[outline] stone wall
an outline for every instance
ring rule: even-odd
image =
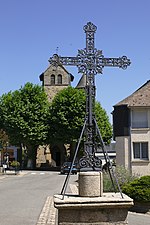
[[[49,66],[47,70],[44,72],[43,77],[43,82],[44,88],[48,96],[49,101],[52,101],[54,97],[58,92],[66,87],[68,87],[69,84],[70,86],[71,80],[70,74],[66,71],[64,67],[60,66],[56,67],[52,66]],[[55,84],[51,84],[51,75],[54,75],[55,77]],[[62,82],[61,85],[58,81],[58,76],[61,75],[62,77]]]

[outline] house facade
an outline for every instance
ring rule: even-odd
[[[113,115],[113,127],[114,139],[116,142],[116,165],[123,165],[126,169],[130,170],[132,174],[137,174],[141,176],[144,175],[150,175],[150,80],[149,80],[137,90],[132,94],[123,100],[118,103],[114,106]]]

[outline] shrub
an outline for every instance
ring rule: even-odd
[[[128,183],[134,180],[139,176],[137,175],[131,175],[130,171],[128,170],[122,166],[116,166],[118,167],[114,168],[114,173],[118,182],[119,186],[122,188],[123,185]],[[114,186],[113,186],[109,173],[104,173],[103,176],[103,180],[104,192],[111,192],[117,190],[118,190],[117,184],[115,179],[112,176],[113,180]]]
[[[112,182],[108,173],[103,173],[103,191],[106,192],[113,192],[114,190],[114,186],[113,188]]]
[[[150,176],[144,176],[131,182],[124,185],[123,185],[122,189],[123,193],[127,194],[130,197],[135,201],[140,202],[150,202]]]
[[[21,164],[17,161],[12,161],[10,165],[13,167],[19,167],[20,165]]]
[[[138,177],[140,176],[137,174],[131,174],[131,172],[124,167],[122,166],[117,166],[115,170],[115,173],[118,180],[118,182],[121,187],[125,184],[130,182],[134,180]]]

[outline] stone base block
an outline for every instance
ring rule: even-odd
[[[99,197],[103,195],[103,179],[102,172],[92,171],[88,172],[79,172],[78,177],[79,175],[79,196],[86,197]]]
[[[123,195],[124,198],[121,197],[120,193],[106,193],[101,197],[83,197],[67,195],[64,196],[64,200],[61,195],[55,195],[54,198],[54,205],[58,210],[58,225],[128,225],[127,220],[128,210],[133,204],[133,200],[127,196]]]

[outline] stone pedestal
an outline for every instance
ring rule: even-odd
[[[102,172],[80,172],[79,175],[79,180],[78,178],[79,184],[79,196],[84,197],[98,197],[102,196],[103,192],[103,185]]]
[[[120,193],[103,193],[103,181],[101,172],[89,172],[79,172],[79,195],[75,194],[75,195],[64,195],[64,199],[62,195],[54,195],[54,205],[58,210],[58,225],[124,225],[128,224],[127,221],[128,210],[133,204],[133,200],[127,196],[123,194],[123,199]]]
[[[101,197],[84,197],[69,195],[65,195],[63,200],[62,195],[55,195],[54,198],[54,204],[55,206],[58,210],[58,225],[128,225],[127,220],[128,210],[133,204],[133,203],[132,199],[125,195],[123,195],[124,198],[121,197],[120,193],[106,193]]]

